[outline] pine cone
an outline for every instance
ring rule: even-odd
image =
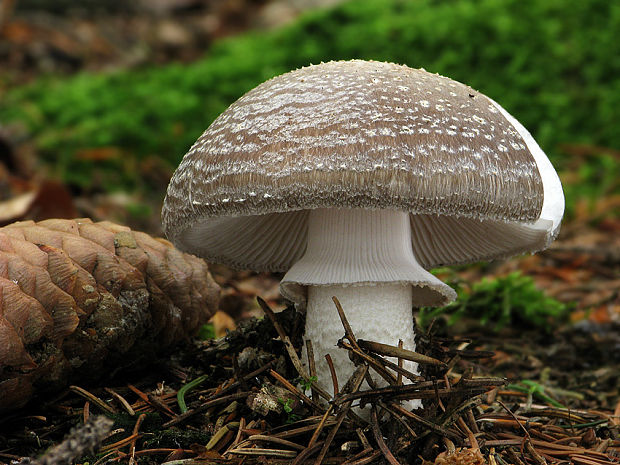
[[[219,288],[208,272],[207,263],[196,257],[180,252],[167,241],[108,222],[93,223],[90,219],[65,220],[53,219],[36,223],[31,221],[14,223],[0,229],[0,411],[24,405],[35,391],[58,389],[77,379],[81,380],[101,378],[111,369],[141,357],[148,357],[189,337],[216,311],[219,297]]]

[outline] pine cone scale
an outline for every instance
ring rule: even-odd
[[[133,356],[146,357],[139,352],[148,351],[148,357],[189,337],[216,311],[219,297],[219,288],[212,279],[204,262],[196,257],[179,252],[170,243],[110,222],[94,223],[88,219],[68,220],[53,219],[40,222],[25,221],[0,228],[0,411],[18,407],[29,399],[32,392],[58,389],[78,378],[82,381],[104,375],[109,370],[130,362]]]

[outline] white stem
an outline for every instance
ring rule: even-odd
[[[357,337],[395,345],[401,338],[406,349],[415,350],[412,306],[433,305],[445,303],[455,298],[454,291],[420,266],[414,257],[411,241],[411,229],[408,213],[396,211],[348,209],[318,209],[310,212],[308,222],[308,242],[305,254],[285,275],[280,286],[283,295],[296,303],[299,308],[307,308],[306,327],[306,339],[312,340],[320,385],[331,392],[331,382],[324,356],[329,352],[333,360],[340,385],[344,384],[353,371],[354,365],[348,360],[346,351],[335,346],[344,332],[335,307],[331,299],[334,294],[340,301]],[[409,362],[405,367],[416,374],[417,365]]]
[[[416,350],[414,324],[411,304],[412,286],[404,284],[379,284],[374,286],[311,286],[308,290],[308,302],[304,340],[312,341],[319,384],[333,395],[333,385],[325,355],[330,353],[336,373],[340,390],[354,371],[354,366],[348,357],[348,352],[337,347],[336,343],[345,333],[332,299],[333,295],[337,297],[343,308],[356,338],[397,345],[399,340],[403,340],[403,347],[410,350]],[[402,367],[418,375],[418,366],[415,362],[405,361]],[[377,376],[373,376],[373,380],[380,386],[386,386],[386,382]],[[418,402],[408,403],[408,408],[417,408],[421,406]]]

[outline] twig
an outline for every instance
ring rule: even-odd
[[[116,413],[116,410],[111,406],[98,397],[82,388],[78,386],[73,385],[70,386],[70,390],[77,394],[94,403],[98,406],[105,411],[109,413]]]
[[[193,453],[194,451],[190,449],[183,449],[161,448],[155,448],[153,449],[145,449],[135,452],[135,457],[142,456],[152,455],[159,454],[169,454],[174,452],[181,451],[184,453],[189,454]],[[129,454],[121,453],[113,461],[120,461],[125,459],[129,457]]]
[[[528,451],[539,465],[547,465],[547,463],[546,459],[539,454],[536,450],[532,444],[528,433],[528,437],[525,441],[525,446]]]
[[[278,444],[285,446],[290,447],[297,450],[302,450],[306,448],[299,444],[283,439],[267,435],[252,435],[247,438],[247,441],[261,441],[270,442]]]
[[[341,465],[349,465],[353,463],[358,463],[357,461],[362,458],[373,452],[373,448],[369,447],[370,448],[365,448],[365,449],[352,456],[343,462],[342,463]]]
[[[270,319],[279,336],[282,341],[293,364],[298,373],[304,380],[309,381],[309,376],[305,370],[289,338],[278,321],[273,311],[261,297],[257,297],[257,301],[262,310],[264,311],[266,316]]]
[[[376,406],[372,404],[371,411],[371,424],[373,435],[383,455],[386,459],[391,465],[401,465],[398,461],[394,456],[383,440],[382,434],[379,427],[377,415]]]
[[[153,408],[161,413],[170,417],[175,417],[176,414],[159,398],[151,394],[145,393],[133,385],[129,384],[128,388],[136,394],[144,402],[149,406]]]
[[[329,355],[331,354],[325,354],[325,359],[327,363],[329,368],[333,386],[334,397],[338,396],[339,390],[339,389],[337,377],[336,373],[331,356]]]
[[[216,431],[208,442],[205,447],[206,450],[215,450],[216,446],[227,436],[232,433],[234,429],[240,427],[240,422],[231,422],[224,425]],[[223,442],[227,442],[228,439]],[[232,453],[232,450],[228,451]]]
[[[320,394],[325,399],[330,401],[331,397],[328,393],[315,383],[311,381],[310,377],[304,368],[289,338],[284,331],[277,319],[274,312],[262,298],[257,297],[257,301],[264,312],[271,321],[286,349],[290,359],[298,373],[306,382],[311,383],[311,386],[315,388],[316,392]]]
[[[525,434],[527,438],[531,440],[531,436],[527,430],[512,411],[501,401],[497,399],[497,403],[499,403],[504,410],[509,414],[518,425]]]
[[[371,351],[381,355],[396,357],[426,365],[430,365],[447,369],[447,364],[443,362],[428,356],[387,344],[359,339],[357,342],[359,346],[363,349]]]
[[[377,449],[377,451],[372,452],[369,456],[352,461],[349,461],[350,459],[342,463],[341,465],[365,465],[374,461],[381,455],[381,451]]]
[[[468,409],[466,412],[466,416],[468,424],[470,428],[474,433],[475,434],[480,433],[480,431],[476,422],[472,409]]]
[[[207,402],[194,409],[190,410],[183,414],[177,416],[171,420],[167,422],[162,425],[163,428],[168,428],[183,422],[189,418],[197,414],[205,411],[215,406],[231,401],[242,399],[247,397],[252,391],[247,391],[239,393],[227,395],[227,396],[214,399]]]
[[[229,449],[222,454],[223,456],[227,454],[231,449],[238,447],[241,442],[241,437],[242,439],[243,432],[246,427],[246,421],[244,417],[241,417],[238,428],[236,437],[235,438],[228,448]]]
[[[345,336],[349,341],[350,343],[356,350],[361,351],[357,341],[350,325],[342,307],[337,297],[333,296],[332,299],[335,305],[345,332]]]
[[[379,355],[372,353],[366,354],[379,364],[385,368],[389,368],[396,372],[398,376],[403,376],[415,383],[425,379],[423,377],[413,373],[403,368],[398,366],[398,364],[384,358]],[[396,384],[398,384],[398,377],[396,380]]]
[[[454,422],[463,412],[476,406],[480,404],[481,400],[480,396],[476,396],[465,400],[455,408],[451,410],[444,413],[440,418],[440,425],[445,426]]]
[[[240,385],[242,390],[246,391],[250,390],[250,388],[247,383],[247,382],[244,377],[245,376],[242,376],[238,361],[238,357],[237,354],[233,354],[232,357],[232,362],[233,370],[235,378]]]
[[[329,416],[332,412],[334,407],[332,403],[321,419],[308,444],[307,448],[311,448],[317,442],[318,438],[324,427]]]
[[[467,436],[469,440],[470,446],[475,449],[479,449],[479,445],[475,436],[462,417],[457,418],[457,425],[464,431]]]
[[[238,387],[242,386],[242,384],[257,376],[271,368],[275,362],[275,360],[269,360],[266,364],[250,373],[246,375],[240,380],[234,382],[225,387],[218,392],[217,393],[218,396],[221,396],[234,389]]]
[[[312,340],[306,340],[306,347],[308,363],[309,371],[311,380],[316,380],[317,378],[316,366],[315,361]],[[319,395],[314,387],[311,384],[311,396],[314,401],[319,402]]]
[[[415,422],[424,426],[430,430],[438,433],[443,436],[452,438],[458,440],[460,440],[459,436],[455,433],[439,425],[425,419],[405,409],[399,405],[394,403],[387,404],[388,408],[399,413]]]
[[[479,378],[461,378],[458,382],[454,384],[455,386],[470,387],[478,387],[480,386],[489,387],[504,386],[508,381],[504,378],[481,377]]]
[[[445,413],[446,409],[443,403],[439,394],[439,390],[437,381],[435,378],[433,381],[433,388],[435,395],[435,399],[441,411]],[[448,392],[452,392],[452,388],[448,388],[447,390]]]
[[[113,389],[106,387],[105,390],[107,392],[115,398],[125,409],[130,416],[135,416],[135,412],[134,410],[126,399],[115,391]]]
[[[346,343],[341,338],[338,342],[338,346],[347,349],[351,351],[360,358],[367,362],[388,384],[392,385],[396,384],[396,377],[386,370],[379,362],[369,355],[357,348],[352,344]]]
[[[272,368],[270,371],[270,375],[278,381],[290,392],[304,403],[314,409],[319,411],[323,411],[325,410],[322,406],[315,402],[311,399],[301,392],[293,385],[281,375],[274,370]]]
[[[342,404],[341,408],[336,417],[336,423],[328,435],[322,448],[315,462],[315,465],[320,465],[325,457],[330,446],[336,434],[351,406],[351,402],[347,402]],[[354,392],[358,390],[368,370],[368,365],[359,365],[356,369],[343,388],[343,392]]]
[[[140,436],[136,433],[129,436],[114,443],[105,446],[100,448],[100,452],[105,452],[123,447],[130,444],[134,441]]]
[[[308,447],[299,453],[299,454],[291,464],[292,465],[299,465],[304,462],[305,462],[307,458],[311,456],[322,448],[324,444],[322,441],[315,444],[312,447]]]
[[[417,439],[418,436],[415,432],[407,422],[403,420],[402,416],[397,414],[397,413],[388,408],[383,402],[379,401],[378,400],[377,405],[378,405],[386,411],[407,430],[413,439]]]
[[[272,434],[273,437],[288,438],[297,436],[308,433],[308,432],[316,430],[316,425],[311,425],[293,429],[291,429],[278,433]],[[335,424],[336,423],[335,419],[331,418],[327,418],[326,423],[325,421],[326,426]]]
[[[509,457],[515,464],[516,465],[525,465],[524,463],[514,450],[511,448],[507,448],[507,453]]]
[[[142,413],[138,418],[134,426],[134,428],[132,434],[135,438],[135,439],[131,441],[130,445],[129,454],[131,458],[131,460],[135,460],[135,448],[139,430],[141,424],[146,417],[146,413]]]
[[[458,356],[464,359],[480,359],[491,358],[495,356],[495,352],[491,351],[477,350],[469,350],[451,349],[449,348],[444,350],[446,354],[452,356]]]
[[[397,361],[397,365],[399,369],[397,372],[397,385],[400,385],[399,386],[403,384],[403,376],[401,371],[403,368],[403,359],[402,357],[398,357]],[[398,347],[401,351],[403,348],[404,344],[402,339],[399,339],[398,343]]]
[[[90,415],[90,401],[86,400],[83,407],[83,422],[86,423],[88,422]]]
[[[234,449],[228,452],[231,454],[243,455],[252,456],[267,456],[285,458],[293,458],[297,456],[297,452],[293,451],[285,450],[273,449],[255,448],[250,449]]]
[[[474,389],[466,388],[436,389],[424,389],[433,382],[428,382],[398,386],[388,386],[344,395],[334,400],[334,404],[338,405],[350,400],[380,398],[388,397],[392,399],[401,400],[437,398],[437,396],[444,398],[456,397],[459,395],[474,395],[481,394],[486,391],[482,388]]]
[[[366,449],[372,448],[364,432],[361,428],[356,428],[356,433],[362,444],[365,450]]]

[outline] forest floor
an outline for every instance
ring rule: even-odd
[[[216,265],[211,270],[223,290],[221,309],[214,322],[216,334],[225,338],[198,341],[167,359],[157,361],[150,367],[127,367],[97,385],[73,386],[54,398],[39,399],[20,411],[0,418],[0,463],[36,456],[59,444],[66,448],[50,452],[40,463],[86,462],[155,463],[313,463],[324,453],[325,463],[422,463],[559,464],[608,465],[620,463],[620,223],[617,214],[620,196],[611,195],[594,204],[585,201],[577,204],[552,248],[536,255],[459,269],[442,277],[469,285],[484,277],[506,276],[514,270],[531,277],[546,294],[571,305],[570,322],[552,326],[552,331],[512,324],[498,331],[466,316],[450,327],[442,317],[420,338],[424,351],[439,361],[408,387],[396,381],[391,390],[372,390],[359,394],[356,385],[343,390],[328,407],[302,378],[273,321],[299,347],[303,325],[290,309],[267,319],[255,296],[261,296],[277,312],[286,308],[278,294],[279,275],[232,271]],[[15,21],[0,23],[3,44],[0,48],[0,68],[13,70],[0,85],[13,85],[46,73],[73,73],[84,69],[101,70],[174,60],[189,61],[201,55],[212,40],[253,27],[272,27],[293,18],[298,12],[294,2],[240,1],[212,2],[160,0],[152,3],[147,22],[143,12],[98,11],[97,17],[81,14],[14,12]],[[0,134],[0,178],[3,190],[27,191],[28,160],[36,160],[36,152],[25,142]],[[71,191],[51,182],[53,209],[76,216],[107,216],[110,199],[72,197]],[[50,215],[50,191],[19,205],[2,203],[0,222]],[[116,420],[113,432],[106,422],[75,432],[70,448],[62,441],[72,427],[102,414]],[[579,182],[571,177],[591,155],[586,148],[574,147],[574,165],[562,175],[564,182]],[[423,398],[425,408],[406,414],[393,402],[397,398]],[[348,408],[361,400],[379,411],[363,419]],[[358,351],[351,333],[342,350]],[[149,232],[158,232],[157,224],[141,224]],[[362,351],[368,356],[377,356],[371,349]]]

